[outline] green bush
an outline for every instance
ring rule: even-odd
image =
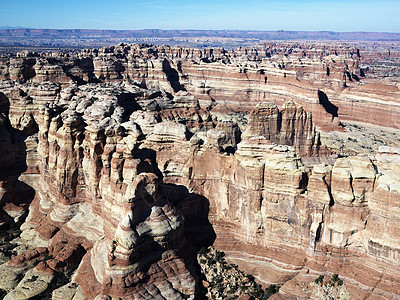
[[[234,286],[231,286],[230,292],[233,293],[235,293],[237,291],[238,287],[237,285],[232,285]]]
[[[263,294],[263,292],[259,290],[255,290],[255,291],[249,293],[251,297],[252,296],[256,298],[256,299],[260,299]]]
[[[279,288],[275,285],[273,284],[269,286],[266,289],[266,293],[269,294],[274,294],[278,292],[279,290]]]
[[[224,286],[221,284],[220,283],[217,287],[217,291],[222,294],[224,291]]]
[[[217,275],[214,279],[216,283],[220,283],[224,280],[223,279],[222,275]]]
[[[209,248],[203,247],[199,250],[198,254],[199,253],[201,255],[203,255],[207,253],[208,253],[209,250],[207,249]]]
[[[215,264],[216,263],[215,259],[208,257],[207,260],[207,265],[210,266]]]
[[[244,282],[240,282],[239,288],[241,291],[245,290],[246,286],[245,286]]]
[[[246,276],[250,281],[254,281],[254,276],[250,274],[247,274]]]
[[[225,253],[217,250],[216,253],[216,259],[218,260],[222,259],[225,255]]]
[[[331,278],[331,280],[333,283],[337,283],[338,286],[342,286],[343,284],[343,280],[340,279],[338,274],[333,274]]]
[[[315,281],[316,284],[322,284],[324,279],[324,276],[320,275]]]

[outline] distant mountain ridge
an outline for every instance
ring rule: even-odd
[[[11,29],[28,29],[26,28],[21,26],[7,25],[3,25],[5,26],[0,26],[0,30]]]
[[[233,30],[170,30],[154,29],[132,30],[109,30],[87,29],[46,29],[12,28],[10,29],[0,29],[0,54],[13,53],[15,54],[23,50],[38,52],[67,49],[97,48],[116,45],[121,43],[130,44],[135,43],[176,46],[202,49],[211,48],[237,49],[239,47],[251,47],[267,41],[324,42],[375,43],[388,44],[398,44],[400,40],[400,33],[374,32],[343,32],[321,31],[255,31]]]
[[[86,29],[40,29],[18,28],[10,28],[2,29],[0,26],[0,38],[51,38],[55,39],[60,38],[64,39],[89,38],[146,38],[193,37],[209,37],[232,38],[250,38],[266,40],[339,40],[382,41],[400,41],[400,33],[376,32],[344,32],[322,31],[253,31],[231,30],[169,30],[155,29],[133,30],[108,30]]]

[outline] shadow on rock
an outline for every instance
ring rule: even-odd
[[[23,130],[13,128],[8,117],[9,113],[10,103],[7,97],[2,93],[0,93],[0,208],[1,212],[0,225],[6,228],[20,224],[26,216],[28,207],[35,195],[34,189],[27,184],[18,179],[20,175],[28,169],[26,160],[27,156],[27,151],[25,143],[26,138],[31,134],[37,131],[36,123],[32,122],[32,124]]]
[[[338,107],[331,103],[327,95],[323,92],[319,90],[318,91],[319,104],[320,104],[323,106],[327,113],[331,114],[332,115],[332,119],[336,117],[338,117]]]

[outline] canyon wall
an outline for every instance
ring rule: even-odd
[[[309,45],[279,46],[265,44],[259,49],[243,49],[227,52],[222,49],[201,50],[139,45],[122,45],[73,53],[21,53],[16,57],[1,57],[0,132],[0,181],[1,227],[7,229],[17,227],[22,231],[12,240],[13,252],[0,267],[0,289],[7,292],[5,299],[28,299],[49,291],[54,299],[138,299],[156,298],[179,299],[202,297],[202,286],[195,254],[202,247],[214,244],[217,249],[225,251],[227,259],[254,276],[262,285],[276,284],[283,285],[276,297],[308,297],[307,291],[301,288],[321,275],[339,274],[353,299],[399,297],[400,284],[399,253],[400,149],[387,144],[374,153],[341,156],[321,143],[319,130],[346,131],[339,119],[397,128],[399,88],[389,82],[377,83],[362,77],[357,49],[350,47],[313,48]],[[357,100],[357,105],[349,106],[349,101]]]
[[[221,49],[194,49],[164,46],[132,45],[119,44],[119,46],[79,51],[69,54],[53,52],[39,55],[29,52],[20,52],[19,57],[3,58],[0,79],[10,79],[22,82],[28,81],[40,83],[47,81],[62,85],[68,85],[74,81],[78,83],[123,81],[134,82],[144,87],[164,90],[171,93],[185,91],[198,98],[202,107],[212,106],[215,111],[250,111],[259,101],[273,102],[280,106],[290,99],[313,114],[314,122],[319,126],[328,130],[336,127],[340,120],[350,120],[394,128],[399,128],[397,117],[399,110],[399,90],[396,82],[365,77],[365,70],[360,67],[360,63],[365,61],[356,47],[341,43],[296,43],[266,43],[256,48],[244,48],[228,51]],[[370,115],[372,109],[375,113]]]

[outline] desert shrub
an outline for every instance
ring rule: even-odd
[[[322,284],[324,279],[324,276],[320,275],[314,282],[317,284]]]
[[[338,286],[342,286],[343,284],[343,280],[340,279],[338,274],[333,274],[331,278],[331,280],[332,282],[337,284]]]
[[[204,254],[208,253],[208,248],[204,247],[203,247],[199,250],[199,254],[201,255],[205,255]]]
[[[254,281],[254,276],[250,274],[247,274],[246,276],[250,281]]]
[[[208,257],[207,260],[207,265],[210,266],[214,265],[216,263],[215,259]]]
[[[269,286],[266,289],[266,293],[270,294],[274,294],[278,292],[279,290],[279,288],[275,285],[273,284]]]
[[[216,259],[218,260],[222,259],[225,255],[225,253],[217,250],[216,253]]]
[[[223,284],[219,283],[217,287],[217,291],[222,294],[223,293],[225,288],[224,288]]]
[[[224,280],[223,279],[222,275],[217,275],[214,279],[216,283],[220,283]]]
[[[233,285],[232,287],[231,285],[230,291],[231,293],[235,293],[237,291],[238,287],[237,285]]]

